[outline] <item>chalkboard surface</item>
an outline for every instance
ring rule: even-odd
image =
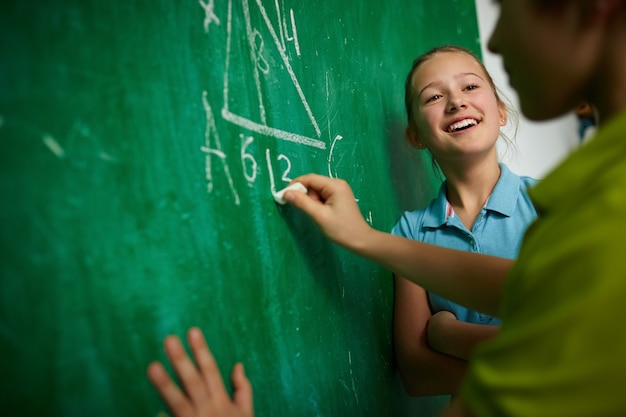
[[[347,179],[352,185],[364,215],[374,227],[388,231],[404,209],[425,205],[439,184],[426,159],[404,145],[403,80],[414,56],[439,43],[456,43],[479,51],[474,0],[357,1],[227,0],[172,1],[158,0],[44,0],[36,1],[3,1],[0,7],[0,216],[1,228],[0,299],[0,414],[4,416],[153,416],[165,408],[145,377],[145,368],[152,359],[163,359],[162,338],[198,324],[204,331],[223,371],[228,373],[234,361],[244,361],[255,388],[258,416],[295,416],[404,415],[408,408],[395,379],[391,342],[392,283],[390,273],[329,243],[306,218],[291,208],[276,205],[270,194],[296,176],[310,171]]]

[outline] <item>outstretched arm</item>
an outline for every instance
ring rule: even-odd
[[[238,364],[233,368],[232,379],[234,393],[232,401],[224,386],[220,372],[200,330],[196,328],[191,328],[188,333],[188,342],[193,352],[196,364],[191,361],[177,336],[166,337],[164,345],[167,355],[183,386],[184,392],[175,384],[161,363],[153,362],[148,368],[147,372],[150,380],[172,412],[177,417],[253,417],[252,387],[244,372],[242,364]]]
[[[327,237],[338,244],[359,255],[369,259],[433,292],[464,306],[489,314],[497,316],[500,304],[503,280],[512,265],[512,260],[444,248],[404,238],[375,230],[366,223],[356,203],[350,186],[344,181],[314,174],[310,174],[295,179],[303,184],[309,191],[308,195],[294,190],[287,192],[284,197],[289,202],[309,215]]]

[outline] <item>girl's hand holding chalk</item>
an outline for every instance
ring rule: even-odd
[[[290,194],[292,198],[288,203],[301,210],[311,218],[328,238],[350,250],[358,251],[358,246],[371,241],[371,235],[374,230],[364,219],[349,185],[346,181],[315,174],[307,174],[294,179],[303,185],[308,191],[306,196],[295,192]]]
[[[292,190],[302,192],[306,194],[308,191],[306,187],[301,183],[300,182],[296,182],[292,184],[277,192],[274,192],[273,195],[274,198],[277,203],[283,205],[287,202],[284,198],[284,192]]]

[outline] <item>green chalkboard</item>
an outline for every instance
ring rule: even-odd
[[[149,361],[163,358],[161,339],[196,324],[204,330],[222,369],[227,372],[236,360],[244,361],[254,385],[258,416],[294,416],[403,415],[410,406],[399,390],[394,369],[391,341],[392,283],[390,273],[329,243],[300,212],[275,204],[270,193],[301,173],[314,172],[345,178],[352,184],[365,217],[376,228],[388,230],[404,209],[421,206],[433,196],[439,181],[430,170],[429,161],[404,145],[403,81],[414,56],[439,43],[456,43],[479,51],[474,0],[369,1],[221,0],[178,1],[152,0],[66,0],[4,1],[0,4],[0,254],[0,414],[4,416],[153,416],[165,408],[144,375]]]

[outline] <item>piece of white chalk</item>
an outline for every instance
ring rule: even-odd
[[[286,201],[283,196],[286,191],[291,190],[302,192],[306,194],[308,191],[306,187],[301,183],[300,182],[296,182],[277,192],[274,192],[273,195],[274,199],[277,203],[282,205],[286,204]]]

